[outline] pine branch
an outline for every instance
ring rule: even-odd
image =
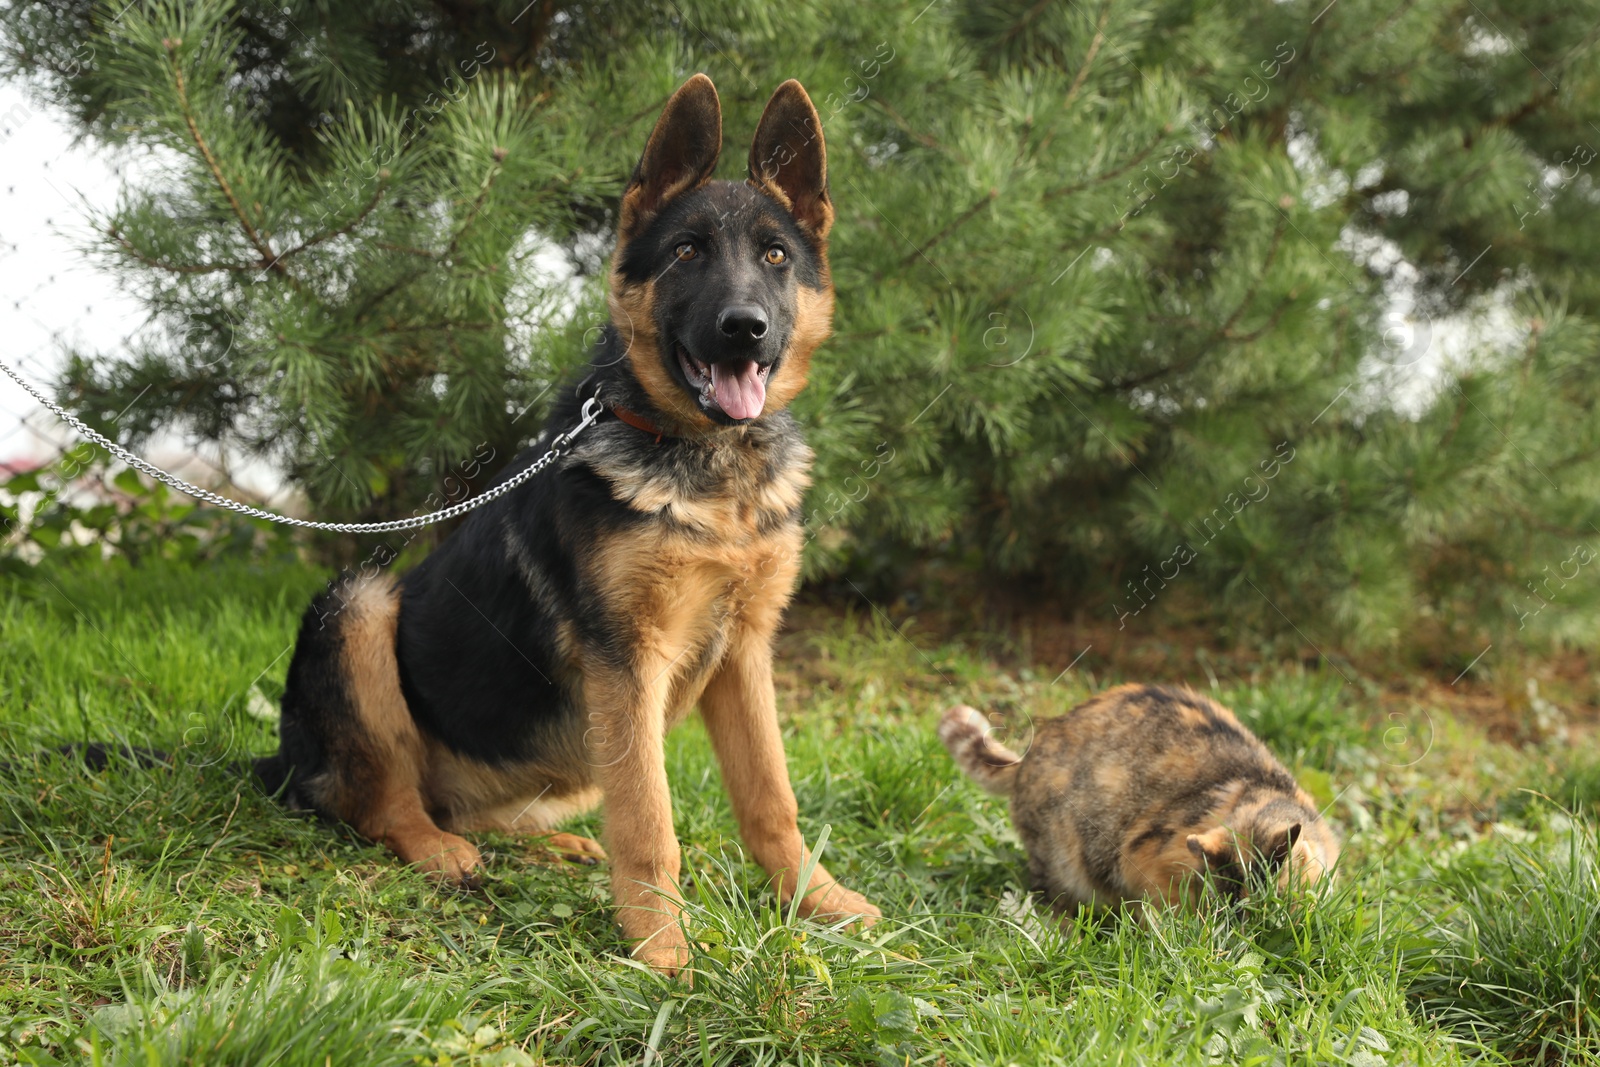
[[[1100,394],[1120,393],[1153,382],[1169,375],[1179,373],[1193,368],[1205,354],[1206,350],[1202,349],[1195,354],[1185,359],[1164,365],[1142,374],[1133,377],[1105,382],[1102,388],[1095,391]]]
[[[298,288],[298,284],[264,236],[260,234],[245,212],[208,143],[199,130],[183,73],[176,55],[179,42],[170,38],[165,41],[181,111],[191,137],[251,243],[262,257],[259,266],[263,269],[271,269]]]
[[[504,149],[496,148],[494,163],[465,219],[452,236],[445,249],[437,253],[422,249],[388,246],[396,250],[438,261],[446,260],[453,255],[467,231],[482,209],[498,177],[503,171]],[[364,300],[356,315],[356,322],[365,321],[383,302],[401,289],[423,276],[423,271],[412,271],[403,274]]]
[[[399,335],[409,333],[462,330],[480,332],[498,328],[498,323],[447,321],[443,322],[380,327],[378,333],[385,336]],[[358,334],[346,339],[353,343],[362,339]]]
[[[656,116],[670,97],[660,97],[649,102],[643,107],[624,118],[619,124],[612,126],[603,139],[608,141],[629,133],[642,120],[648,116]],[[548,95],[548,91],[541,94],[536,103],[543,100]]]
[[[1003,42],[1008,44],[1018,36],[1032,21],[1050,5],[1051,0],[1037,0],[1034,4],[1008,28],[1002,38]]]
[[[212,262],[197,264],[175,264],[156,259],[146,254],[131,242],[114,226],[109,226],[106,231],[122,248],[145,265],[168,273],[187,274],[202,274],[224,272],[244,273],[257,270],[257,266]]]
[[[481,212],[498,178],[503,172],[503,162],[507,154],[505,149],[497,147],[494,151],[494,161],[469,212],[443,252],[441,258],[448,258],[454,254],[460,242]]]
[[[1252,343],[1261,337],[1275,329],[1285,311],[1298,300],[1298,290],[1291,290],[1289,294],[1276,306],[1270,315],[1267,322],[1257,329],[1245,334],[1235,334],[1229,329],[1221,332],[1220,337],[1238,344]]]
[[[953,150],[946,149],[944,145],[932,136],[918,132],[910,124],[888,101],[880,97],[874,97],[875,102],[902,131],[926,147],[949,155],[965,166],[969,161]]]
[[[1234,334],[1230,328],[1253,300],[1256,289],[1254,285],[1225,327],[1213,331],[1207,341],[1198,346],[1191,356],[1160,366],[1142,374],[1108,383],[1102,392],[1120,392],[1146,384],[1168,376],[1193,369],[1209,352],[1209,345],[1223,339],[1236,345],[1252,343],[1276,328],[1286,310],[1299,299],[1298,290],[1292,290],[1274,309],[1265,323],[1257,329],[1246,334]],[[1192,318],[1169,319],[1149,316],[1149,320],[1198,332],[1206,329],[1206,324]]]
[[[1547,92],[1534,95],[1520,107],[1514,111],[1490,121],[1487,125],[1491,127],[1511,128],[1530,115],[1558,99],[1559,91],[1553,88]]]
[[[951,222],[920,249],[915,249],[900,261],[897,269],[903,271],[948,237],[957,229],[979,213],[982,209],[998,198],[1000,190],[992,188],[977,200],[959,216]]]
[[[1239,304],[1213,335],[1213,339],[1232,336],[1231,331],[1253,301],[1261,283],[1270,271],[1288,224],[1288,217],[1280,212],[1280,217],[1275,227],[1267,255],[1259,270],[1252,272],[1252,280],[1244,297]]]
[[[358,214],[336,229],[308,239],[282,253],[280,259],[285,260],[309,249],[350,233],[366,219],[381,201],[390,180],[386,177],[381,179],[371,198]]]
[[[408,255],[435,259],[439,258],[440,253],[433,250],[398,244],[393,242],[380,240],[374,242],[375,247]]]
[[[1057,120],[1069,109],[1086,80],[1089,72],[1105,39],[1105,28],[1108,22],[1110,13],[1110,1],[1102,6],[1101,15],[1093,38],[1077,73],[1060,107],[1056,111]],[[1047,150],[1055,135],[1056,123],[1053,121],[1050,128],[1039,144],[1037,152],[1041,154]]]
[[[1171,125],[1163,125],[1160,138],[1139,152],[1128,162],[1107,172],[1103,172],[1091,178],[1072,184],[1045,191],[1042,195],[1041,200],[1049,201],[1065,195],[1077,193],[1112,180],[1137,166],[1167,142],[1167,136],[1171,131]]]
[[[1105,40],[1105,29],[1110,15],[1110,5],[1108,1],[1103,7],[1096,31],[1080,68],[1062,104],[1062,109],[1069,107],[1084,83],[1100,48]]]
[[[504,149],[496,148],[494,163],[465,219],[452,236],[443,252],[434,253],[426,250],[397,248],[399,250],[440,261],[450,258],[454,254],[467,231],[480,213],[490,194],[498,177],[503,171]],[[375,309],[396,292],[423,276],[423,271],[415,271],[401,275],[363,301],[361,309],[357,312],[356,321],[365,321]]]
[[[1343,49],[1346,53],[1354,53],[1381,34],[1387,34],[1393,24],[1410,11],[1416,4],[1418,0],[1403,0],[1386,13],[1383,18],[1375,21],[1367,31],[1344,44]],[[1299,51],[1305,54],[1308,60],[1312,45],[1321,29],[1321,24],[1313,24],[1309,29],[1306,37]]]

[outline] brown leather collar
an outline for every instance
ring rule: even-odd
[[[663,430],[644,417],[619,405],[611,407],[612,412],[622,421],[634,428],[648,434],[654,435],[656,444],[660,443],[665,435]]]

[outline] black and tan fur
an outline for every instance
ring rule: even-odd
[[[480,830],[545,833],[570,814],[603,803],[605,848],[567,834],[555,844],[610,861],[617,918],[641,959],[670,972],[687,959],[676,897],[680,865],[663,754],[664,733],[698,706],[709,732],[744,840],[787,900],[806,859],[775,713],[771,643],[800,572],[802,502],[811,455],[786,407],[804,385],[811,355],[829,333],[833,305],[826,242],[832,219],[820,122],[798,82],[781,85],[767,106],[751,148],[748,182],[711,181],[721,144],[720,104],[709,79],[697,74],[668,101],[623,198],[609,297],[612,317],[583,376],[556,402],[543,435],[499,477],[508,478],[545,451],[553,435],[575,426],[584,400],[597,395],[608,413],[579,437],[571,452],[524,486],[477,511],[429,557],[399,580],[348,584],[320,598],[305,615],[284,695],[280,753],[261,768],[267,781],[285,781],[288,799],[344,820],[409,863],[470,884],[481,866],[478,850],[461,835]],[[824,918],[877,917],[878,909],[816,867],[801,911]],[[750,389],[765,381],[765,405],[750,415]]]
[[[1028,751],[1021,757],[993,739],[983,714],[967,706],[952,707],[943,717],[938,733],[958,766],[984,789],[1010,798],[1013,822],[1028,854],[1032,889],[1058,912],[1072,912],[1080,905],[1113,908],[1153,901],[1173,905],[1197,902],[1208,872],[1212,883],[1236,898],[1246,894],[1250,865],[1262,862],[1280,886],[1313,884],[1333,867],[1340,847],[1312,800],[1267,749],[1227,708],[1186,688],[1124,684],[1038,726]]]

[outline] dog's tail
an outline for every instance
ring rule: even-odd
[[[970,706],[958,705],[949,709],[944,715],[939,726],[939,736],[957,766],[980,786],[989,792],[1003,796],[1012,795],[1017,770],[1023,758],[989,736],[989,725],[983,714]]]
[[[246,761],[239,770],[246,775],[252,775],[260,788],[269,796],[281,796],[288,804],[289,792],[284,789],[290,778],[290,768],[280,752],[269,756],[256,758]]]

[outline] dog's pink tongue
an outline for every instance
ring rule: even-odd
[[[715,400],[725,414],[734,419],[750,419],[760,415],[764,405],[765,387],[760,377],[757,364],[753,361],[726,362],[712,363],[712,380]]]

